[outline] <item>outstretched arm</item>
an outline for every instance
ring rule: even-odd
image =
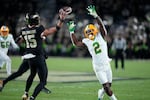
[[[95,17],[100,27],[100,31],[103,37],[105,37],[107,34],[106,28],[105,27],[102,21],[102,20],[98,15],[96,11],[95,6],[91,5],[87,7],[87,9],[89,13],[88,14],[94,17],[94,19]]]
[[[84,43],[81,42],[83,41],[79,41],[74,33],[76,32],[74,32],[75,30],[75,26],[76,26],[74,22],[75,21],[69,21],[67,24],[70,34],[70,39],[71,37],[72,44],[78,47],[85,47]]]
[[[59,12],[59,19],[56,25],[57,26],[51,27],[49,28],[44,30],[44,31],[41,35],[42,38],[48,35],[50,35],[56,33],[62,26],[65,19],[68,14],[67,12],[66,12],[62,9],[60,9]]]

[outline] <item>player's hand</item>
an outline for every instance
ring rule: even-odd
[[[95,6],[94,5],[90,5],[85,9],[87,9],[89,13],[88,14],[93,16],[94,18],[98,17],[98,15],[95,9]]]
[[[63,20],[61,21],[65,20],[65,19],[67,15],[67,13],[62,9],[60,9],[59,12],[59,16],[60,20]]]
[[[62,7],[59,11],[59,14],[60,20],[65,20],[66,16],[68,15],[72,12],[72,8],[68,6],[64,6],[66,7]]]
[[[44,41],[46,38],[46,36],[44,36],[44,32],[41,33],[41,37]]]
[[[75,25],[76,26],[74,22],[75,21],[69,21],[67,24],[68,28],[70,33],[74,33],[75,29]]]

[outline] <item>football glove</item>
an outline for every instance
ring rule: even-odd
[[[69,21],[67,24],[70,34],[74,33],[75,29],[75,25],[76,26],[74,22],[75,21]]]
[[[95,6],[94,5],[90,5],[85,9],[87,9],[89,13],[88,14],[93,16],[94,18],[98,17],[98,15],[95,9]]]

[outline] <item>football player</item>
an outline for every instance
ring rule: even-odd
[[[59,19],[56,25],[56,26],[48,28],[49,29],[44,29],[43,25],[40,24],[40,16],[36,13],[27,13],[25,17],[28,24],[25,28],[21,30],[19,38],[19,42],[25,41],[26,46],[25,49],[25,53],[23,57],[22,58],[24,59],[21,65],[20,66],[19,70],[24,73],[26,70],[20,68],[25,68],[22,66],[30,66],[30,71],[31,71],[30,75],[27,80],[26,85],[25,93],[22,97],[23,100],[28,100],[28,92],[32,84],[34,78],[37,72],[40,80],[39,84],[35,87],[33,94],[30,96],[29,100],[35,100],[35,99],[40,92],[44,87],[46,84],[47,80],[47,76],[48,72],[45,60],[45,55],[44,50],[42,45],[43,41],[43,39],[45,39],[47,35],[53,34],[57,32],[61,27],[62,26],[65,19],[68,14],[67,12],[62,9],[60,9],[59,14]],[[1,82],[0,86],[1,90],[9,80],[12,80],[9,77],[8,78],[2,81]],[[14,79],[15,78],[12,74],[12,78]],[[21,72],[20,75],[22,74]]]
[[[19,48],[17,44],[16,44],[12,35],[10,34],[9,33],[9,28],[7,26],[3,25],[2,27],[1,25],[0,32],[0,67],[1,69],[6,62],[6,68],[8,77],[11,73],[11,60],[9,56],[7,55],[10,45],[12,45],[15,49]]]
[[[110,65],[110,61],[111,61],[109,57],[108,58],[107,44],[106,40],[107,32],[105,27],[101,19],[98,15],[95,9],[95,6],[91,5],[87,7],[87,9],[90,15],[92,15],[97,21],[99,26],[99,30],[94,24],[89,24],[85,27],[84,32],[84,36],[86,37],[81,40],[83,41],[79,41],[74,33],[75,29],[75,25],[74,21],[70,21],[68,24],[69,31],[71,36],[71,39],[73,43],[73,45],[80,47],[87,47],[92,57],[92,62],[94,71],[98,80],[99,80],[100,84],[102,84],[103,88],[98,90],[98,100],[102,100],[103,98],[104,93],[106,93],[110,98],[110,100],[117,100],[117,99],[114,94],[112,90],[111,91],[112,77],[112,73]]]

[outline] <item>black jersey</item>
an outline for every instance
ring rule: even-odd
[[[43,39],[41,38],[41,34],[44,30],[44,27],[41,25],[33,27],[29,28],[31,27],[26,27],[21,30],[21,35],[25,41],[25,45],[26,43],[25,47],[26,51],[25,49],[25,54],[31,53],[35,55],[44,55],[44,50],[42,45],[43,43]]]

